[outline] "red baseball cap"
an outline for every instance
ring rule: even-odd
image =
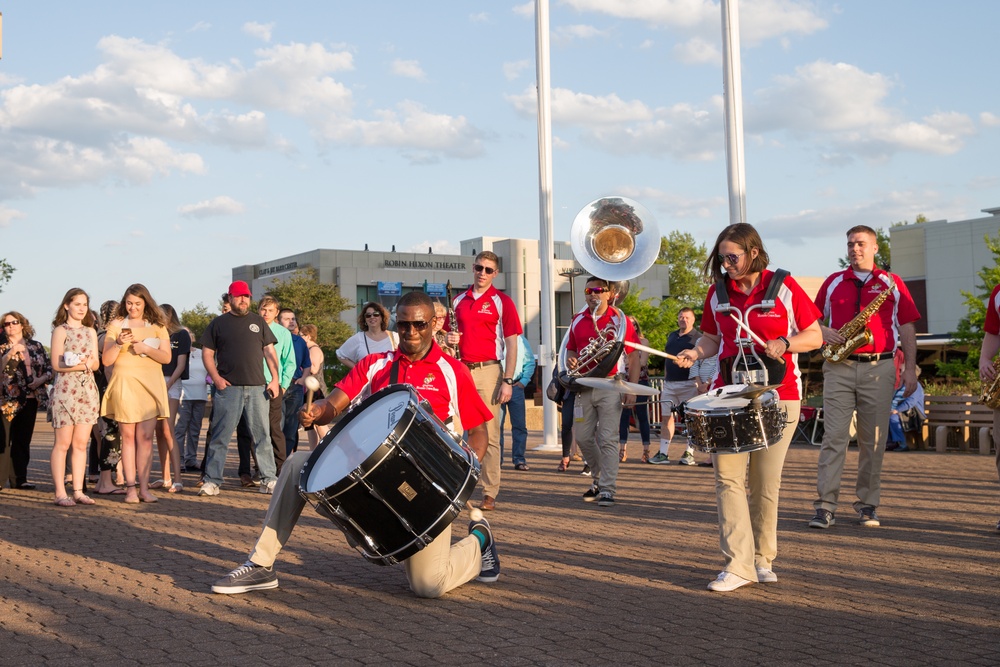
[[[250,297],[252,296],[250,289],[247,283],[243,281],[233,281],[228,289],[228,292],[231,297],[245,296]]]

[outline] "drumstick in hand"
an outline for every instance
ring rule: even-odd
[[[307,389],[307,394],[305,406],[307,413],[310,409],[313,401],[314,392],[320,388],[319,382],[313,375],[306,378],[304,383]]]
[[[474,522],[482,520],[483,516],[482,510],[473,506],[471,501],[467,501],[466,506],[469,511],[470,519]]]

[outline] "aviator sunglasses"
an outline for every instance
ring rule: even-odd
[[[727,264],[734,265],[738,262],[740,257],[744,256],[747,253],[741,253],[737,254],[720,254],[716,256],[720,264],[724,265]]]
[[[405,330],[414,329],[418,331],[423,331],[430,325],[430,321],[404,321],[396,320],[396,330],[401,332]]]
[[[475,272],[481,272],[487,275],[491,275],[495,273],[497,269],[479,264],[475,264],[473,268]]]

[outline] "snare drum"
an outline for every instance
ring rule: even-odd
[[[400,384],[380,390],[349,411],[323,439],[304,465],[299,480],[299,492],[321,514],[330,519],[346,533],[348,540],[368,560],[379,565],[390,565],[406,559],[434,540],[459,514],[472,494],[480,474],[479,462],[469,449],[451,433],[419,398],[413,386]]]
[[[746,385],[728,385],[687,401],[685,405],[685,421],[690,441],[704,451],[711,453],[735,453],[752,451],[764,448],[779,441],[786,425],[787,411],[779,406],[777,393],[773,390],[753,399],[726,396],[746,389]]]

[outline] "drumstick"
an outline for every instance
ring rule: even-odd
[[[626,340],[623,343],[633,348],[640,350],[675,361],[677,361],[678,357],[638,343],[634,343]]]
[[[733,313],[730,310],[729,314],[736,323],[738,327],[746,331],[749,336],[762,347],[766,348],[766,342],[756,334]],[[778,357],[776,360],[783,364],[785,363],[783,357]]]
[[[310,409],[312,404],[314,393],[320,386],[319,381],[314,376],[310,376],[305,379],[304,383],[307,389],[307,394],[305,406],[305,410],[307,413]]]
[[[474,522],[482,520],[483,516],[482,510],[473,506],[471,501],[466,501],[466,506],[469,511],[470,519]]]

